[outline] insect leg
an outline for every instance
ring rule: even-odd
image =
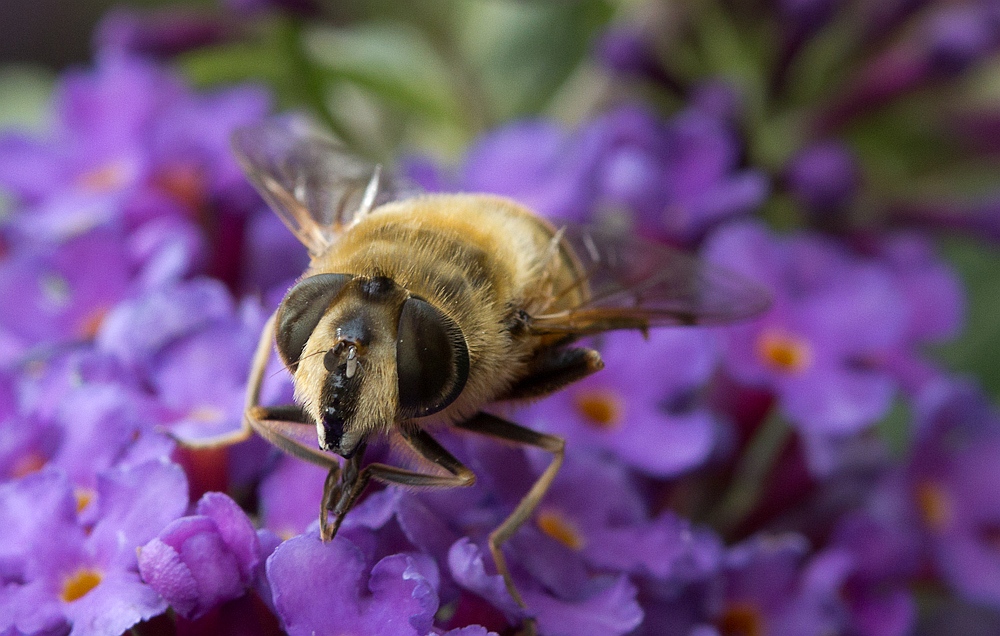
[[[363,448],[345,464],[339,483],[331,485],[331,479],[335,479],[333,471],[328,476],[324,494],[324,505],[321,521],[322,538],[327,541],[335,535],[344,516],[354,505],[371,479],[385,483],[419,487],[470,487],[475,481],[475,475],[427,433],[421,429],[401,432],[404,441],[422,457],[444,469],[448,474],[435,474],[419,472],[379,463],[372,463],[358,471]],[[333,513],[335,520],[332,526],[328,526],[326,520],[327,511]]]
[[[266,321],[261,333],[252,361],[244,405],[244,415],[240,429],[220,435],[193,441],[183,440],[177,440],[186,447],[197,449],[205,449],[226,446],[249,439],[253,432],[253,422],[249,415],[251,409],[258,407],[262,385],[266,367],[270,358],[274,340],[276,316],[276,311]]]
[[[515,384],[502,396],[497,399],[503,400],[535,398],[550,394],[603,368],[604,364],[599,352],[585,348],[561,348],[551,352],[539,361],[529,375]]]
[[[330,469],[339,465],[336,457],[318,449],[316,427],[302,409],[295,405],[274,407],[264,407],[256,406],[247,410],[244,415],[244,420],[252,429],[271,443],[287,453],[322,467]]]
[[[520,606],[526,607],[522,597],[515,587],[504,557],[500,548],[531,515],[551,485],[563,461],[565,442],[562,438],[537,432],[487,413],[481,412],[471,419],[455,426],[469,431],[494,437],[512,443],[540,448],[551,453],[553,457],[552,461],[514,510],[489,536],[489,546],[498,571],[503,576],[508,592]]]

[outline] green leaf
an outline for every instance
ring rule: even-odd
[[[912,414],[906,402],[900,398],[896,398],[889,412],[876,426],[876,431],[879,437],[885,444],[894,457],[901,458],[908,452],[911,438],[911,428]]]
[[[400,23],[366,23],[347,28],[313,27],[305,33],[305,50],[331,81],[348,81],[364,89],[376,97],[409,112],[417,113],[435,120],[455,120],[461,117],[461,109],[447,65],[425,36],[416,28]]]
[[[968,294],[967,325],[961,337],[954,342],[938,347],[936,351],[939,359],[954,371],[974,374],[994,400],[1000,401],[1000,365],[997,361],[1000,356],[1000,255],[993,246],[988,246],[969,239],[951,239],[946,244],[945,253],[957,268],[966,286]]]
[[[268,84],[284,100],[298,91],[295,85],[295,77],[286,44],[281,40],[278,25],[274,23],[262,28],[260,37],[198,49],[180,56],[179,64],[192,83],[201,87],[249,81],[256,81]]]
[[[17,65],[0,68],[0,93],[3,97],[0,101],[0,129],[15,129],[31,131],[41,130],[48,123],[49,105],[55,78],[50,72],[36,67]]]
[[[612,15],[612,7],[604,0],[579,0],[571,2],[514,2],[498,0],[485,0],[480,2],[462,4],[463,13],[455,20],[461,56],[469,61],[487,96],[492,112],[486,121],[487,125],[510,119],[539,113],[544,110],[558,90],[591,49],[592,40],[600,28],[606,24]]]

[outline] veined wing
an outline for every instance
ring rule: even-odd
[[[562,333],[584,335],[615,329],[646,329],[657,326],[703,324],[710,325],[724,324],[749,318],[764,312],[770,305],[770,295],[766,288],[735,273],[672,248],[634,236],[570,224],[561,229],[561,240],[570,247],[579,260],[581,274],[568,287],[556,291],[556,296],[568,295],[581,288],[588,290],[587,300],[573,309],[533,316],[531,326],[537,333]]]
[[[343,230],[354,220],[380,204],[415,194],[415,189],[383,174],[380,166],[353,155],[302,116],[284,116],[266,120],[261,123],[236,130],[232,138],[234,153],[249,179],[271,207],[314,257],[322,254]]]

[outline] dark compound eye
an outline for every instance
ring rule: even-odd
[[[445,408],[455,400],[464,388],[469,373],[469,356],[464,336],[456,323],[442,312],[422,299],[411,296],[403,305],[399,321],[396,352],[399,395],[399,403],[405,417],[419,417],[432,414]]]
[[[295,285],[284,298],[278,312],[276,334],[276,343],[279,354],[287,367],[294,370],[308,339],[331,304],[345,286],[355,276],[347,274],[319,274],[302,280]]]

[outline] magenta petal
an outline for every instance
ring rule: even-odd
[[[445,633],[441,636],[498,636],[495,632],[489,631],[484,627],[476,625],[453,629]]]
[[[77,601],[63,605],[65,613],[73,626],[72,636],[119,636],[137,623],[163,613],[167,608],[167,602],[151,588],[140,581],[138,572],[118,570],[106,573],[100,584]]]
[[[467,589],[474,592],[513,617],[522,616],[524,611],[509,594],[504,583],[502,576],[487,574],[483,554],[479,547],[470,541],[466,536],[456,542],[451,548],[448,555],[448,561],[450,572],[457,583]]]
[[[100,347],[130,364],[145,365],[167,343],[214,320],[220,320],[231,316],[234,310],[233,300],[222,283],[209,279],[200,279],[153,291],[144,296],[121,303],[105,318],[97,338]]]
[[[325,545],[314,535],[302,535],[282,543],[267,560],[266,569],[271,586],[275,609],[290,636],[309,635],[323,632],[326,625],[338,625],[345,631],[358,622],[357,598],[364,572],[364,558],[359,549],[346,539],[338,537]]]
[[[615,579],[611,585],[580,602],[567,602],[547,595],[525,591],[525,601],[535,612],[540,632],[550,636],[617,636],[630,632],[641,624],[644,614],[636,598],[636,588],[624,575]]]
[[[114,469],[99,475],[98,488],[99,519],[88,541],[94,546],[117,563],[133,567],[136,562],[135,549],[151,540],[170,522],[184,513],[188,503],[188,487],[186,475],[181,467],[172,463],[153,461],[128,469]]]
[[[261,546],[254,527],[244,511],[229,497],[223,493],[211,492],[205,494],[197,504],[196,512],[209,518],[215,523],[218,532],[226,546],[236,557],[245,580],[249,582],[260,559]]]
[[[283,454],[277,461],[277,465],[262,481],[258,490],[263,525],[284,537],[289,538],[305,531],[310,524],[316,521],[327,470],[291,456]],[[352,519],[355,515],[349,515],[348,520]]]
[[[811,374],[783,392],[782,407],[792,421],[806,423],[810,433],[845,435],[859,432],[869,427],[889,411],[896,388],[895,384],[888,376],[874,372],[831,369]]]
[[[143,548],[139,556],[139,566],[145,581],[167,599],[177,612],[189,619],[194,619],[222,602],[240,597],[252,583],[261,557],[261,546],[259,538],[246,514],[228,497],[221,493],[208,493],[198,502],[197,511],[202,514],[177,519],[165,527],[160,535]]]
[[[387,557],[373,567],[367,587],[363,582],[366,577],[365,557],[358,548],[341,535],[328,543],[322,543],[314,533],[293,538],[279,546],[268,559],[266,568],[273,595],[275,609],[290,636],[308,635],[333,631],[363,634],[376,633],[388,636],[423,636],[431,624],[437,608],[436,569],[429,558],[402,554]]]
[[[714,445],[716,424],[713,417],[706,411],[699,411],[673,416],[644,414],[628,424],[627,434],[622,434],[609,443],[621,457],[638,469],[651,475],[664,476],[673,476],[697,467],[708,459]]]
[[[373,601],[369,608],[369,620],[373,626],[380,623],[378,615],[371,610],[380,606],[386,619],[390,621],[401,613],[409,615],[409,621],[418,634],[429,633],[433,626],[433,620],[439,604],[437,590],[439,583],[439,575],[436,564],[433,559],[425,555],[396,554],[382,559],[372,569],[368,586],[373,595]],[[379,603],[382,599],[386,603]]]
[[[178,613],[186,617],[196,617],[198,598],[198,586],[190,570],[184,563],[175,549],[157,538],[151,541],[141,548],[138,557],[139,570],[143,580],[159,593]]]

